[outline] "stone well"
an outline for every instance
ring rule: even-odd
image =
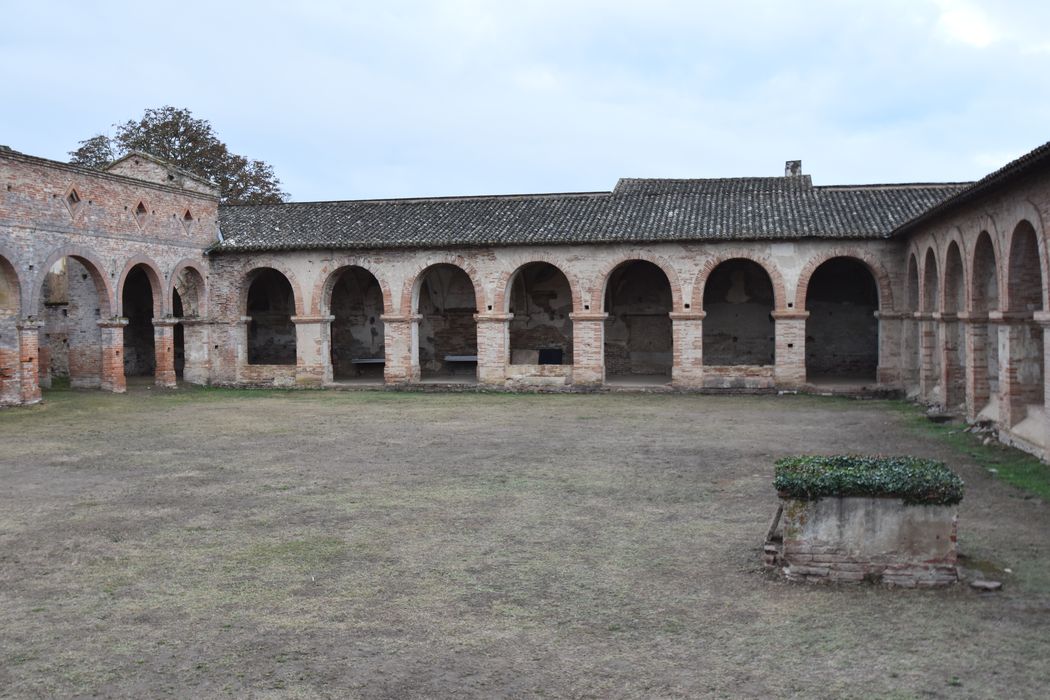
[[[826,497],[816,500],[782,499],[783,539],[779,546],[772,542],[766,545],[766,564],[780,566],[788,579],[818,582],[882,582],[905,587],[931,587],[948,585],[957,582],[957,529],[958,509],[957,505],[906,505],[898,498],[842,497]]]

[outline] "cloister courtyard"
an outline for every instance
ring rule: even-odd
[[[933,433],[918,408],[900,402],[802,396],[709,396],[674,394],[523,394],[156,389],[142,384],[121,395],[53,388],[39,405],[0,411],[0,696],[235,697],[1045,697],[1050,639],[1050,509],[1040,496],[1006,483],[979,454],[1010,461],[1015,453],[997,445],[986,447],[951,423]],[[1003,581],[1001,593],[979,594],[965,583],[933,592],[872,585],[818,586],[789,583],[762,567],[762,539],[778,501],[771,485],[774,459],[794,453],[914,454],[947,461],[967,482],[958,531],[964,574]]]

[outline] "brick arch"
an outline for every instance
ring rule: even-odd
[[[104,273],[105,267],[95,256],[92,252],[80,247],[66,247],[53,252],[45,261],[38,271],[34,285],[30,290],[31,296],[26,308],[30,315],[34,314],[40,305],[40,296],[45,278],[48,272],[57,262],[66,257],[75,259],[86,268],[94,283],[99,301],[100,316],[104,319],[114,317],[113,311],[116,307],[112,288],[107,277]]]
[[[950,254],[953,243],[958,251],[961,278],[955,282],[962,285],[963,301],[962,305],[955,309],[955,313],[964,312],[970,295],[968,280],[970,276],[968,265],[969,255],[965,246],[961,232],[957,227],[953,227],[943,239],[944,248],[941,257],[944,262],[943,268],[939,270],[941,281],[938,292],[938,310],[947,312],[949,298],[948,281]]]
[[[166,290],[166,299],[170,305],[169,310],[174,314],[174,294],[177,290],[176,283],[179,274],[185,270],[192,270],[201,278],[202,286],[199,297],[197,301],[198,315],[204,317],[207,312],[209,282],[208,277],[204,274],[196,261],[192,259],[186,258],[178,262],[171,272]],[[185,307],[185,298],[183,302]]]
[[[927,246],[921,257],[921,263],[919,266],[919,290],[920,310],[924,313],[930,313],[938,310],[937,304],[939,299],[927,300],[927,290],[928,282],[927,273],[928,262],[932,255],[934,269],[934,284],[938,285],[938,295],[939,297],[940,274],[943,267],[939,258],[937,246],[934,244]]]
[[[511,270],[506,270],[502,272],[497,280],[494,291],[493,308],[501,313],[508,313],[511,295],[511,286],[521,270],[530,264],[541,263],[549,264],[561,273],[566,279],[569,286],[574,312],[581,312],[583,309],[582,292],[577,279],[572,273],[568,272],[555,262],[553,256],[532,256]]]
[[[1002,259],[1001,250],[998,245],[998,235],[994,228],[994,221],[992,231],[987,227],[983,227],[974,238],[974,243],[972,251],[968,255],[969,271],[967,305],[967,310],[971,312],[976,311],[976,295],[977,291],[976,280],[978,269],[977,257],[982,237],[986,237],[989,241],[992,253],[991,269],[995,275],[995,287],[997,295],[996,307],[987,309],[992,312],[1000,309],[1003,300],[1002,279]]]
[[[157,264],[145,255],[137,254],[128,260],[119,277],[115,296],[117,313],[118,317],[123,315],[123,292],[127,277],[134,268],[141,265],[145,270],[150,284],[153,301],[154,317],[159,318],[170,314],[170,309],[166,303],[164,291],[166,288],[163,277],[160,273]]]
[[[604,266],[600,272],[592,279],[599,284],[594,285],[591,297],[591,311],[603,310],[607,286],[613,272],[622,265],[631,262],[639,261],[651,263],[661,269],[669,283],[672,296],[672,312],[683,310],[683,304],[681,284],[678,276],[670,262],[662,257],[642,254],[620,256]]]
[[[904,283],[904,298],[906,302],[904,311],[913,312],[919,312],[921,289],[921,277],[919,273],[919,260],[921,255],[915,246],[910,246],[908,252],[905,264]],[[911,286],[912,280],[911,276],[912,266],[914,262],[915,276],[915,288],[913,297]]]
[[[431,268],[440,265],[450,265],[458,268],[466,274],[474,287],[476,308],[480,314],[485,308],[485,294],[480,282],[480,277],[475,267],[460,255],[448,255],[434,258],[428,258],[426,263],[417,266],[413,273],[406,278],[401,297],[401,309],[403,313],[414,313],[419,290],[426,272]]]
[[[324,265],[318,273],[312,292],[310,313],[317,316],[330,313],[331,294],[338,279],[344,270],[353,267],[357,267],[371,274],[377,281],[381,290],[383,301],[383,313],[392,315],[395,311],[393,296],[387,280],[380,276],[372,266],[364,263],[359,258],[351,257],[335,261]]]
[[[787,308],[787,299],[786,290],[783,278],[778,266],[766,257],[755,255],[746,251],[736,250],[708,259],[704,264],[696,278],[693,289],[692,302],[692,310],[699,311],[703,309],[703,298],[707,282],[713,272],[719,265],[732,260],[747,260],[760,266],[766,273],[772,284],[774,296],[774,310],[782,310]]]
[[[1000,301],[1004,309],[1013,308],[1009,290],[1010,272],[1010,261],[1018,227],[1027,222],[1034,230],[1039,256],[1039,267],[1042,285],[1041,294],[1043,310],[1050,309],[1050,295],[1048,295],[1048,280],[1050,280],[1050,271],[1046,246],[1046,232],[1038,208],[1028,200],[1023,200],[1014,204],[1009,212],[1010,216],[1006,220],[1007,225],[1000,230],[1003,238],[1002,256],[999,260],[1001,273],[1000,278]]]
[[[305,315],[302,288],[293,272],[273,258],[253,259],[251,266],[241,276],[241,283],[238,292],[238,300],[237,313],[242,316],[247,315],[247,309],[248,291],[255,277],[261,270],[269,268],[281,273],[288,281],[292,289],[295,312],[297,316]]]
[[[878,293],[880,311],[894,309],[891,280],[889,275],[878,258],[865,251],[852,248],[844,247],[827,250],[810,259],[803,268],[799,276],[795,296],[795,310],[802,310],[806,309],[806,300],[809,284],[812,276],[820,266],[834,258],[848,258],[856,260],[864,264],[875,280]],[[921,294],[921,274],[920,276],[920,296]]]
[[[27,315],[22,303],[27,296],[22,289],[22,279],[14,262],[16,259],[5,246],[0,245],[0,268],[12,279],[12,287],[16,297],[14,300],[14,306],[19,316]]]

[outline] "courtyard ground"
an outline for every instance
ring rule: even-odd
[[[999,480],[945,439],[931,438],[899,403],[806,397],[725,397],[666,395],[538,395],[248,391],[183,389],[170,393],[135,386],[127,396],[52,390],[41,406],[0,412],[0,696],[463,697],[1045,697],[1050,641],[1050,509],[1045,502]],[[1003,593],[981,595],[962,585],[939,591],[898,590],[872,585],[825,587],[786,583],[761,567],[762,537],[777,500],[770,484],[774,458],[800,452],[908,453],[948,460],[968,483],[961,510],[960,545],[969,566],[1005,582]]]

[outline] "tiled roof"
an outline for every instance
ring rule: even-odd
[[[213,251],[316,249],[354,249],[596,243],[869,238],[887,238],[894,229],[970,185],[963,183],[814,187],[807,175],[794,177],[679,180],[622,179],[612,192],[350,201],[229,206],[220,207],[220,227],[223,239]]]
[[[912,231],[942,215],[956,208],[992,192],[999,188],[1040,168],[1044,168],[1050,161],[1050,142],[1036,148],[986,176],[925,211],[920,215],[901,224],[893,231],[893,235],[899,235]]]

